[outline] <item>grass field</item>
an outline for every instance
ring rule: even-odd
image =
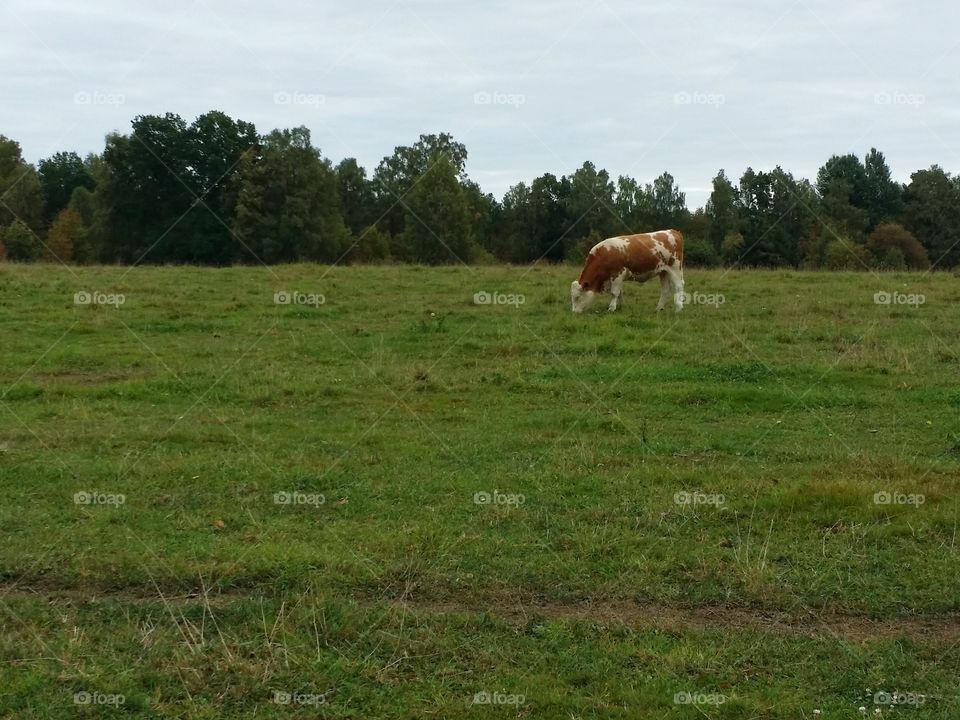
[[[960,465],[960,280],[951,275],[687,271],[688,291],[724,301],[656,315],[656,285],[627,286],[623,312],[571,315],[566,293],[575,268],[274,267],[270,268],[76,268],[0,265],[0,519],[0,717],[383,718],[851,718],[867,716],[955,719],[960,711],[960,571],[957,542]],[[523,295],[515,304],[474,304],[477,292]],[[312,304],[276,304],[276,292],[296,292]],[[900,293],[892,304],[875,303],[877,292]],[[98,293],[90,304],[75,304],[77,292]],[[923,304],[903,304],[911,293],[923,293]]]

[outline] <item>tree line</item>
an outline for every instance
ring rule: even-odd
[[[511,187],[499,201],[466,175],[467,148],[448,134],[425,134],[411,145],[396,147],[370,174],[351,157],[335,165],[315,147],[305,126],[259,134],[253,125],[213,110],[188,123],[176,114],[137,116],[129,134],[108,134],[103,152],[82,158],[76,152],[59,152],[32,165],[24,160],[18,143],[0,135],[0,259],[11,261],[45,260],[78,263],[188,263],[217,265],[264,262],[412,262],[416,263],[580,261],[593,244],[607,236],[677,227],[687,235],[687,264],[848,269],[952,268],[960,264],[960,180],[936,165],[913,173],[907,185],[894,181],[882,152],[872,148],[863,159],[853,154],[829,157],[812,183],[777,167],[768,172],[747,168],[736,183],[720,169],[706,205],[691,212],[674,178],[667,171],[647,185],[625,176],[615,178],[589,161],[561,178],[549,173]]]

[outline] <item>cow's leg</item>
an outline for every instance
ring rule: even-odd
[[[612,295],[612,299],[609,305],[608,310],[612,312],[616,311],[622,303],[622,298],[623,286],[626,276],[626,271],[622,271],[617,277],[612,280],[610,291]]]
[[[679,312],[683,309],[684,295],[684,284],[682,275],[680,271],[673,267],[669,267],[665,269],[668,274],[670,282],[673,286],[674,296],[675,311]]]
[[[670,282],[667,273],[664,271],[659,274],[660,284],[660,295],[656,310],[660,311],[664,308],[668,300],[670,292]]]

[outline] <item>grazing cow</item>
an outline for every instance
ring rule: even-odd
[[[627,279],[643,282],[659,274],[661,289],[657,310],[663,309],[667,302],[671,284],[674,292],[675,311],[680,312],[683,304],[683,236],[679,230],[664,230],[656,232],[621,236],[606,239],[595,245],[590,251],[578,280],[573,281],[571,285],[572,312],[579,313],[587,309],[593,301],[597,293],[610,292],[612,297],[608,310],[615,311],[622,303],[623,284]]]

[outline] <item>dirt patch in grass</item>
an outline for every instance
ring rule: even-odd
[[[634,629],[679,632],[688,630],[729,632],[744,631],[839,639],[854,642],[902,638],[948,642],[960,641],[960,616],[952,614],[879,619],[863,615],[820,613],[808,608],[794,613],[760,611],[720,606],[697,607],[675,606],[657,603],[616,600],[566,604],[555,603],[476,606],[452,602],[436,603],[395,601],[395,606],[404,607],[416,614],[487,614],[506,621],[524,624],[537,619],[589,622],[605,626],[626,626]]]
[[[456,615],[460,616],[485,615],[509,624],[526,625],[539,619],[591,623],[606,627],[619,627],[675,633],[690,631],[727,633],[740,631],[823,638],[853,642],[899,639],[935,641],[942,644],[960,641],[960,614],[942,614],[878,619],[866,615],[818,612],[812,608],[800,608],[792,612],[776,612],[726,606],[685,606],[645,601],[599,600],[569,604],[553,602],[501,602],[479,603],[472,599],[436,601],[413,599],[378,600],[346,596],[338,599],[371,608],[387,605],[398,611],[418,616]],[[290,600],[258,592],[209,593],[165,591],[148,594],[129,590],[102,592],[0,583],[0,602],[7,598],[32,599],[55,605],[61,604],[111,602],[130,604],[205,605],[211,607],[222,607],[234,602],[253,600]]]
[[[111,371],[101,372],[92,370],[88,371],[71,369],[59,369],[54,371],[34,373],[34,377],[44,385],[53,384],[59,384],[91,386],[128,381],[147,377],[147,372],[131,371]]]

